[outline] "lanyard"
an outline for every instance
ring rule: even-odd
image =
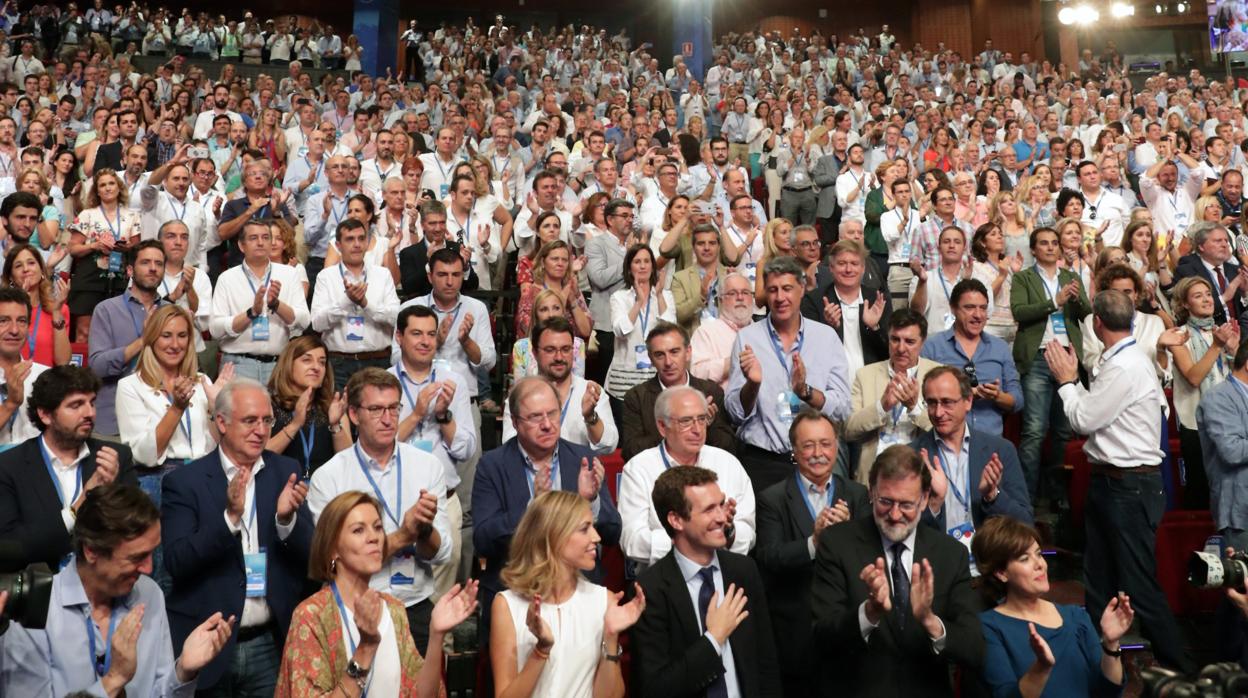
[[[330,195],[330,211],[336,225],[341,222],[346,213],[348,206],[347,200],[349,197],[344,196],[343,202],[342,212],[340,213],[336,204],[334,196],[331,191]]]
[[[786,383],[791,382],[791,368],[785,354],[781,342],[772,324],[769,320],[766,324],[768,331],[771,344],[777,358],[786,373]],[[800,354],[804,340],[804,319],[799,327],[799,333],[793,351]]]
[[[193,445],[193,441],[191,429],[191,416],[188,405],[188,409],[184,411],[183,417],[179,421],[179,427],[185,435],[193,457],[194,452]],[[168,393],[162,393],[166,398],[167,402],[172,406],[173,402]]]
[[[569,386],[569,390],[567,398],[565,400],[561,410],[560,424],[562,425],[566,420],[566,415],[569,408],[574,390],[572,386]]]
[[[171,209],[179,221],[183,220],[189,203],[183,203],[181,213],[177,209],[175,200],[172,195],[166,192],[166,195]]]
[[[670,469],[671,463],[666,450],[665,442],[661,441],[659,445],[659,451],[665,470]],[[700,451],[699,453],[698,462],[694,464],[696,465],[700,464]]]
[[[443,311],[438,308],[431,293],[425,298],[427,306],[438,316],[439,324],[444,314],[451,314],[452,320],[451,324],[453,328],[462,309],[462,302],[457,304],[453,311]]]
[[[466,237],[471,240],[471,228],[472,210],[470,207],[464,223],[460,225],[461,238]],[[452,219],[454,219],[454,215],[452,210],[451,215]],[[454,221],[459,224],[458,220]]]
[[[376,160],[374,160],[374,168],[376,171],[380,182],[384,184],[390,172],[394,168],[394,163],[383,172],[378,164]]]
[[[354,635],[351,631],[351,624],[348,620],[344,603],[335,582],[331,582],[330,586],[334,596],[337,607],[347,631],[346,636],[352,656],[356,649],[357,644]],[[371,685],[371,673],[368,682],[361,694],[361,698],[366,698],[368,691],[368,686]],[[383,608],[383,612],[388,612],[388,609]]]
[[[1037,263],[1035,270],[1042,283],[1045,291],[1051,301],[1056,305],[1056,296],[1060,289],[1060,271],[1055,275],[1053,288],[1050,289],[1048,282]],[[1059,308],[1055,313],[1059,313],[1063,310]]]
[[[943,292],[946,298],[947,305],[951,304],[951,292],[943,273],[943,269],[937,267],[936,271],[942,287]]]
[[[521,451],[525,462],[525,473],[531,497],[535,494],[535,480],[536,468],[531,459]],[[555,490],[559,489],[559,458],[558,449],[556,448],[551,457],[550,470],[550,479],[551,489]]]
[[[799,491],[802,493],[802,499],[806,506],[813,520],[818,519],[818,513],[813,506],[808,495],[811,491],[803,483],[800,473],[795,473],[795,477]],[[827,485],[827,507],[833,506],[835,493],[835,481],[830,476]]]
[[[340,275],[343,281],[344,289],[346,284],[345,267],[344,263],[340,262],[339,267],[340,271]],[[367,284],[367,263],[363,265],[363,283]]]
[[[414,387],[419,388],[427,383],[436,382],[436,370],[431,370],[430,377],[424,381],[419,382],[407,377],[406,371],[401,368],[398,370],[402,390],[410,403],[414,412],[417,402],[408,388],[406,383],[411,382]]]
[[[729,225],[728,228],[731,233],[737,233],[733,237],[740,240],[741,243],[744,247],[746,236],[740,232],[735,225]],[[745,249],[743,254],[748,261],[754,261],[752,246]]]
[[[42,305],[36,305],[34,320],[30,327],[27,340],[28,355],[26,358],[33,360],[34,351],[35,347],[37,330],[41,319],[42,309]]]
[[[640,314],[641,324],[641,334],[644,344],[644,339],[647,335],[650,315],[651,303],[653,299],[653,294],[647,301]]]
[[[111,660],[112,640],[118,620],[118,614],[114,605],[110,612],[110,616],[108,632],[105,641],[105,652],[102,662],[96,648],[95,631],[90,610],[89,603],[83,618],[89,642],[89,649],[93,668],[97,677],[101,678],[108,673],[111,666]]]
[[[117,223],[115,228],[103,205],[100,206],[101,214],[107,225],[115,240],[119,240],[121,236],[122,225],[121,218],[121,204],[117,201],[116,208],[116,215]]]
[[[323,157],[315,169],[312,165],[306,155],[302,158],[311,173],[314,169],[316,173],[313,178],[314,182],[319,179],[325,165],[325,158]]]
[[[76,482],[72,500],[67,501],[58,478],[51,463],[51,457],[42,438],[40,438],[39,442],[42,458],[53,485],[63,506],[68,506],[73,502],[77,500],[82,488],[82,481],[81,466],[76,464],[75,468]]]
[[[1136,344],[1136,340],[1133,338],[1120,346],[1111,353],[1105,356],[1102,363],[1106,363],[1127,348]]]
[[[944,453],[946,447],[942,440],[938,438],[936,451],[940,465],[945,474],[950,489],[954,495],[957,501],[966,511],[970,511],[968,499],[970,492],[970,482],[969,461],[967,466],[966,490],[959,490],[952,472],[946,460]]]
[[[354,448],[360,468],[367,479],[387,515],[394,522],[397,527],[402,527],[401,517],[403,513],[402,504],[402,466],[401,455],[397,442],[394,446],[394,455],[397,463],[396,500],[396,508],[392,510],[376,482],[369,471],[363,454],[357,441]]]
[[[253,295],[257,290],[256,286],[252,280],[251,276],[248,272],[244,264],[244,276],[248,282]],[[271,277],[272,265],[270,264],[263,281],[262,286],[266,288],[266,294],[267,292],[267,288]]]
[[[304,463],[305,467],[304,471],[305,477],[310,471],[310,464],[311,454],[315,439],[315,424],[308,424],[306,428],[298,430],[304,456]]]
[[[438,168],[444,182],[449,185],[449,181],[448,172],[452,170],[458,162],[458,158],[453,161],[448,168],[443,168],[440,158],[435,154],[435,158],[432,158]]]

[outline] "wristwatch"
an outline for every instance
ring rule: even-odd
[[[254,320],[258,315],[251,306],[248,306],[246,310],[246,317],[250,320]]]
[[[584,417],[584,421],[587,426],[593,426],[597,424],[600,420],[599,415],[594,410],[588,417]]]
[[[444,412],[435,414],[435,422],[438,424],[448,424],[452,421],[453,417],[449,410]]]
[[[804,401],[808,401],[812,396],[813,392],[813,388],[807,383],[803,385],[802,393],[799,393],[799,398]]]
[[[362,667],[352,659],[347,662],[346,671],[347,676],[358,681],[359,680],[365,678],[369,672],[368,668]]]

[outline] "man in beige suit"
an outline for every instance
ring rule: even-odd
[[[718,299],[723,290],[723,278],[727,271],[720,263],[720,233],[713,225],[703,224],[694,227],[692,233],[695,264],[675,273],[672,281],[671,288],[676,305],[677,323],[691,335],[699,326],[704,319],[709,320],[718,317]]]
[[[894,444],[908,444],[922,432],[932,428],[921,393],[921,387],[925,374],[941,364],[919,356],[927,334],[927,323],[923,315],[904,308],[893,313],[889,322],[888,343],[890,359],[866,365],[856,373],[851,392],[851,414],[845,426],[845,439],[858,445],[856,479],[864,485],[877,453]]]

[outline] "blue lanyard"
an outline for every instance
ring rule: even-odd
[[[97,677],[101,678],[107,674],[111,666],[111,658],[112,640],[118,620],[118,614],[114,605],[111,611],[108,632],[105,641],[105,652],[102,662],[96,649],[95,631],[89,603],[84,618],[89,644],[89,649],[93,668]]]
[[[777,358],[786,373],[787,382],[791,382],[791,368],[785,354],[781,343],[772,323],[767,320],[766,325],[768,331],[771,344]],[[793,351],[800,354],[804,341],[804,319],[802,319],[798,335]]]
[[[572,397],[573,391],[572,387],[570,387],[568,396],[565,400],[561,410],[560,424],[562,425],[566,420],[566,416],[569,408]]]
[[[183,417],[179,421],[179,426],[185,435],[192,455],[189,457],[194,457],[193,442],[191,428],[191,417],[188,404],[188,409],[184,411]],[[162,393],[166,398],[167,402],[172,406],[173,402],[170,396],[166,393]]]
[[[115,229],[112,222],[107,215],[106,211],[102,204],[100,207],[101,214],[109,228],[115,240],[119,240],[121,236],[122,223],[121,222],[121,213],[122,207],[119,201],[116,205],[117,207],[117,224]]]
[[[34,353],[38,328],[41,319],[42,309],[42,305],[35,305],[35,311],[34,320],[31,324],[27,339],[28,355],[26,358],[33,360]]]
[[[811,516],[812,521],[817,519],[818,515],[813,506],[808,495],[810,491],[803,482],[800,473],[795,473],[795,477],[799,491],[802,495],[802,499],[805,504],[807,509]],[[827,502],[826,506],[831,507],[835,500],[835,481],[830,476],[827,485]]]
[[[969,512],[970,510],[968,501],[968,497],[970,493],[970,470],[968,461],[966,489],[960,491],[954,480],[953,474],[947,462],[944,454],[945,446],[942,440],[937,437],[937,446],[936,451],[940,465],[945,474],[949,487],[959,504]]]
[[[1053,289],[1050,289],[1048,282],[1038,264],[1033,266],[1041,281],[1047,296],[1056,305],[1056,296],[1060,289],[1060,270],[1055,276]],[[1062,312],[1061,308],[1054,312]]]
[[[735,239],[739,239],[743,247],[747,237],[739,231],[735,225],[728,225],[729,234],[736,233],[736,235],[731,235]],[[745,248],[743,255],[743,259],[738,261],[745,261],[747,258],[750,262],[754,260],[752,246]]]
[[[436,382],[436,370],[431,370],[430,377],[424,381],[419,382],[407,377],[406,371],[399,367],[398,372],[401,386],[405,395],[410,403],[414,412],[417,402],[407,387],[407,383],[411,382],[414,387],[418,388],[428,383]]]
[[[310,464],[311,454],[315,439],[315,424],[308,424],[306,428],[298,430],[304,456],[305,476],[310,472]]]
[[[393,169],[393,164],[383,173],[376,160],[374,160],[374,167],[377,173],[380,182],[384,185],[386,178],[391,170]]]
[[[439,157],[435,152],[433,160],[438,168],[444,182],[448,185],[450,184],[448,175],[448,171],[452,171],[459,161],[457,157],[448,168],[443,168]]]
[[[665,470],[670,469],[671,465],[665,446],[665,442],[661,441],[659,445],[659,451]],[[700,453],[698,461],[700,464]]]
[[[1111,359],[1129,347],[1135,345],[1137,340],[1132,339],[1120,346],[1110,354],[1106,355],[1103,360],[1103,363],[1107,363]]]
[[[350,652],[353,655],[356,649],[357,645],[349,623],[344,603],[335,582],[331,582],[330,584],[339,613],[347,630],[346,634]],[[366,685],[361,694],[361,698],[366,698],[368,691],[368,685]],[[367,684],[371,685],[371,673]],[[383,612],[388,612],[388,608],[383,608]]]
[[[552,491],[560,489],[559,470],[559,460],[558,447],[551,456],[550,473],[550,482]],[[535,466],[529,457],[522,452],[525,463],[525,472],[531,499],[535,492],[535,478],[536,470]]]
[[[357,442],[353,447],[355,451],[360,468],[367,479],[387,515],[398,527],[402,527],[402,462],[398,444],[394,444],[394,455],[397,463],[396,502],[395,510],[392,510],[376,482],[370,473],[363,454]]]
[[[319,179],[325,164],[325,159],[323,156],[315,170],[316,174],[313,179],[315,180]],[[306,155],[302,158],[311,173],[314,169]]]
[[[339,267],[341,277],[343,281],[344,287],[344,291],[346,285],[345,268],[344,264],[340,262]],[[367,263],[363,265],[363,283],[367,284]]]
[[[172,210],[179,221],[183,221],[189,203],[183,204],[181,213],[178,212],[174,198],[166,191],[166,196],[169,202],[171,210]]]
[[[654,300],[653,295],[654,288],[651,289],[651,294],[640,314],[641,324],[641,334],[644,344],[644,339],[647,335],[647,331],[649,322],[651,303]]]
[[[943,275],[943,270],[938,266],[935,271],[941,283],[942,289],[947,301],[947,304],[951,303],[950,289],[947,284],[947,282]]]
[[[451,324],[453,329],[462,308],[462,302],[457,304],[453,311],[443,311],[437,307],[432,294],[425,297],[426,304],[437,316],[440,324],[443,314],[452,314],[452,320]]]
[[[244,265],[243,273],[253,294],[257,291],[257,289],[248,271]],[[267,290],[271,277],[272,269],[272,265],[270,264],[264,280],[262,284]]]
[[[337,206],[334,202],[334,197],[331,191],[329,195],[331,204],[330,209],[332,217],[333,215],[335,225],[341,222],[345,214],[348,207],[346,199],[350,197],[344,197],[344,203],[341,214],[339,211]]]
[[[82,488],[82,480],[81,465],[76,463],[75,467],[76,483],[73,498],[67,501],[56,473],[51,463],[51,457],[47,449],[42,436],[39,441],[42,458],[53,485],[63,506],[68,506],[78,499],[80,493]]]

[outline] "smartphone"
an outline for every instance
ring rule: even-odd
[[[1128,148],[1127,144],[1115,144],[1112,151],[1119,153],[1126,152]]]
[[[209,157],[209,151],[207,147],[197,146],[199,147],[192,147],[188,149],[188,157],[195,159],[203,159]]]

